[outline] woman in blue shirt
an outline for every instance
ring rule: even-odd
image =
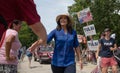
[[[81,54],[80,52],[79,45],[77,37],[77,34],[75,30],[73,30],[72,25],[73,24],[71,19],[70,16],[64,14],[62,15],[58,15],[56,19],[57,25],[56,29],[55,29],[52,31],[51,32],[48,36],[47,43],[49,43],[54,37],[55,43],[54,52],[51,64],[52,64],[51,66],[53,73],[76,73],[76,69],[75,58],[75,50],[78,58],[78,61],[82,69],[82,66],[80,54]]]

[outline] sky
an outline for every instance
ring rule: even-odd
[[[67,7],[72,5],[74,2],[73,0],[34,0],[35,2],[38,13],[41,17],[41,21],[44,25],[46,29],[48,35],[53,29],[55,29],[57,25],[56,22],[56,16],[60,14],[67,14],[68,12],[68,8]]]

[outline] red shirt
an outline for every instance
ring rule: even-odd
[[[0,15],[2,15],[4,17],[8,24],[9,26],[9,23],[15,19],[26,21],[28,24],[29,25],[31,25],[35,23],[40,21],[40,17],[37,12],[36,7],[36,5],[35,5],[33,0],[0,0]],[[1,38],[3,32],[5,29],[1,23],[0,26],[0,40]],[[3,31],[1,31],[2,29]]]

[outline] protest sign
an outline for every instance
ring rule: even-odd
[[[92,25],[90,25],[83,27],[83,30],[85,34],[85,36],[95,35],[96,33],[96,31],[93,23]]]
[[[88,22],[92,20],[93,20],[92,15],[90,11],[90,8],[85,8],[87,9],[83,9],[83,10],[78,12],[77,15],[80,23],[83,23]]]
[[[87,43],[89,50],[94,51],[96,51],[98,46],[98,40],[94,40],[90,41],[87,41]]]

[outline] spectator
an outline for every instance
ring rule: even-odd
[[[25,46],[21,48],[21,55],[20,58],[22,62],[26,54],[26,46]]]
[[[3,42],[2,40],[1,44],[2,42],[0,49],[0,59],[1,57],[0,62],[0,69],[1,67],[0,73],[17,73],[17,67],[18,61],[17,56],[18,58],[17,54],[18,56],[18,50],[20,49],[21,45],[21,44],[18,38],[18,33],[21,28],[21,21],[17,20],[14,20],[9,27],[11,28],[7,29],[4,35],[4,37],[2,37]]]
[[[112,68],[112,73],[117,73],[117,63],[113,55],[113,51],[117,49],[117,46],[114,39],[112,38],[110,38],[110,34],[111,30],[108,28],[107,27],[104,31],[105,35],[105,37],[100,40],[99,43],[97,52],[96,57],[98,57],[100,49],[101,49],[101,53],[100,51],[101,55],[100,53],[101,59],[101,63],[102,73],[107,73],[108,67],[111,66]]]
[[[30,49],[27,49],[26,54],[28,58],[29,62],[28,67],[31,68],[31,64],[32,56],[33,54],[28,50]]]

